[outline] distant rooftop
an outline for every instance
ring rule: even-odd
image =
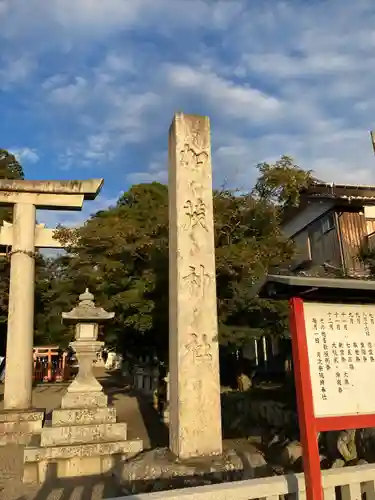
[[[359,200],[375,199],[375,186],[367,185],[356,185],[340,184],[321,182],[315,182],[306,189],[301,191],[301,196],[305,196],[309,198],[322,198],[346,200],[350,200],[361,199]]]
[[[375,295],[375,281],[371,280],[340,278],[325,278],[285,275],[273,275],[269,274],[253,286],[251,293],[254,296],[258,295],[262,298],[267,298],[277,300],[286,300],[292,297],[300,297],[306,300],[348,302],[374,303]]]
[[[313,202],[324,202],[331,201],[332,205],[341,206],[359,206],[366,204],[371,205],[375,205],[375,186],[369,185],[359,185],[339,184],[315,181],[309,187],[305,188],[300,191],[300,202],[298,206],[294,207],[288,207],[283,214],[283,223],[287,222],[308,205]]]

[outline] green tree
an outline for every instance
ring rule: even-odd
[[[81,228],[75,231],[59,230],[59,237],[65,242],[68,252],[64,274],[55,284],[52,279],[49,294],[55,294],[52,288],[61,287],[64,282],[66,300],[74,290],[75,295],[87,286],[91,288],[102,305],[116,313],[115,321],[106,328],[107,342],[115,344],[121,349],[141,353],[157,354],[161,359],[166,355],[168,336],[168,194],[166,186],[156,183],[135,185],[119,199],[117,206],[96,214]],[[285,330],[284,316],[278,304],[251,298],[250,290],[255,281],[266,272],[269,267],[289,258],[293,250],[289,242],[284,239],[281,233],[274,204],[250,194],[241,195],[228,191],[214,192],[216,257],[219,329],[220,343],[240,346],[252,336],[269,331],[280,333]]]
[[[273,164],[264,162],[257,165],[259,176],[255,184],[253,191],[254,195],[264,200],[275,203],[281,211],[285,209],[289,206],[297,206],[299,202],[301,190],[308,187],[314,180],[311,170],[306,171],[297,165],[291,157],[284,155]]]
[[[252,287],[269,269],[290,259],[293,253],[293,245],[282,236],[275,206],[266,200],[256,198],[252,194],[240,195],[227,191],[216,193],[214,199],[217,283],[219,332],[219,339],[222,344],[228,344],[235,348],[240,347],[252,337],[268,333],[277,334],[284,334],[286,330],[286,309],[284,304],[252,297]]]
[[[135,185],[122,195],[115,206],[94,215],[79,229],[58,228],[57,235],[66,247],[67,253],[55,260],[41,263],[38,289],[37,326],[37,338],[56,343],[68,343],[71,334],[61,323],[61,312],[70,308],[87,286],[94,293],[97,301],[107,309],[116,312],[115,320],[105,327],[105,340],[124,352],[143,353],[165,358],[168,342],[168,186],[156,183]],[[214,213],[219,333],[219,342],[231,349],[238,349],[252,337],[264,334],[283,335],[287,332],[287,303],[253,298],[251,288],[259,278],[292,257],[294,250],[293,245],[283,237],[280,224],[282,210],[291,204],[297,204],[300,190],[307,187],[312,180],[311,172],[304,172],[290,157],[284,156],[274,164],[258,164],[259,175],[253,191],[243,194],[224,190],[214,192]]]
[[[50,287],[61,286],[61,280],[72,293],[81,293],[85,287],[89,287],[103,306],[116,313],[115,320],[105,328],[107,343],[116,345],[123,350],[137,351],[139,353],[157,353],[161,358],[166,349],[165,336],[168,326],[167,304],[168,300],[168,201],[167,187],[158,183],[135,185],[118,200],[117,206],[97,213],[83,227],[76,231],[71,231],[61,228],[57,231],[58,237],[65,243],[68,254],[63,264],[65,267],[64,276]]]
[[[36,259],[36,277],[35,300],[35,324],[34,345],[58,345],[61,347],[67,347],[72,338],[72,329],[63,324],[61,314],[64,311],[69,311],[77,300],[77,296],[73,291],[73,286],[67,275],[67,269],[69,269],[68,256],[62,256],[54,259],[46,258],[39,254]]]
[[[0,178],[5,179],[24,179],[24,172],[22,167],[14,155],[10,153],[4,149],[0,149]]]
[[[0,149],[0,179],[6,179],[17,180],[24,179],[24,172],[22,167],[14,155],[10,153],[4,149]],[[0,207],[0,219],[1,225],[4,220],[11,222],[12,220],[12,209],[8,207]]]

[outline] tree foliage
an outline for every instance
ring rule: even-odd
[[[267,333],[279,334],[285,332],[285,315],[277,313],[282,311],[277,303],[252,297],[252,287],[270,268],[290,259],[293,251],[292,245],[282,236],[274,205],[266,200],[255,198],[252,194],[240,195],[229,192],[217,192],[214,197],[215,217],[215,229],[219,334],[220,343],[241,345],[252,337]]]
[[[72,307],[72,298],[89,286],[102,306],[116,313],[114,322],[105,328],[107,342],[126,352],[155,354],[162,359],[166,356],[168,335],[168,186],[155,183],[134,185],[122,195],[115,206],[94,215],[80,229],[70,230],[60,227],[56,233],[66,248],[67,254],[51,263],[53,273],[43,292],[42,303],[54,304],[43,313],[45,331],[60,331],[54,319],[58,310]],[[286,316],[287,310],[286,304],[252,297],[251,289],[255,282],[266,273],[268,269],[290,259],[293,253],[293,245],[282,236],[279,218],[279,208],[296,202],[298,186],[305,187],[311,173],[302,171],[289,157],[283,157],[273,165],[263,164],[258,167],[260,175],[253,191],[245,194],[224,190],[214,192],[214,215],[219,333],[219,343],[237,348],[253,337],[266,333],[281,335],[287,334]]]
[[[116,206],[96,214],[78,231],[72,233],[61,227],[57,233],[67,246],[68,256],[63,258],[67,264],[65,279],[76,292],[81,292],[85,287],[89,287],[103,306],[116,313],[114,322],[106,328],[106,341],[116,345],[121,349],[135,350],[141,354],[152,349],[161,354],[165,349],[165,334],[168,330],[168,195],[166,186],[156,183],[134,186],[119,199]]]
[[[155,183],[134,185],[120,197],[116,205],[95,214],[82,227],[74,229],[59,227],[55,233],[67,251],[54,260],[39,256],[36,263],[37,271],[35,344],[58,344],[65,347],[72,338],[72,333],[61,321],[61,313],[72,308],[78,296],[87,286],[94,294],[97,302],[108,310],[115,312],[115,320],[105,327],[105,341],[123,352],[156,355],[161,359],[166,358],[168,338],[168,188],[164,184]],[[283,237],[280,225],[280,209],[297,202],[299,190],[307,186],[311,179],[311,173],[302,171],[289,157],[284,156],[273,165],[265,163],[258,165],[259,176],[252,192],[246,194],[223,190],[214,192],[214,219],[219,339],[221,344],[236,349],[253,337],[266,333],[281,335],[287,333],[286,316],[286,304],[252,297],[251,289],[255,282],[270,269],[290,259],[293,253],[293,245]],[[22,169],[17,167],[14,157],[3,152],[0,161],[8,161],[10,175],[23,176]],[[6,290],[6,285],[0,292],[0,305],[7,309]],[[0,321],[5,319],[0,310]]]
[[[274,164],[264,162],[257,165],[259,176],[253,190],[253,194],[263,199],[276,204],[281,211],[290,206],[297,206],[299,201],[301,190],[308,187],[313,182],[312,171],[307,171],[298,166],[291,157],[284,155]]]
[[[14,155],[4,149],[0,149],[0,179],[24,179],[24,172],[22,167]]]

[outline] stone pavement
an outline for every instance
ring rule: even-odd
[[[9,446],[0,447],[0,500],[99,500],[119,496],[123,494],[113,477],[107,476],[94,477],[85,479],[79,478],[71,480],[60,480],[38,486],[24,485],[21,480],[23,464],[23,447]],[[168,430],[159,422],[156,414],[150,404],[132,392],[118,376],[106,373],[104,369],[96,369],[98,377],[109,397],[109,402],[116,407],[118,422],[128,422],[128,439],[139,438],[143,440],[145,449],[156,446],[167,446]],[[45,408],[47,412],[47,421],[50,417],[52,410],[59,406],[62,396],[66,390],[67,384],[48,384],[36,387],[33,392],[33,407],[38,408]],[[3,385],[0,385],[0,410],[3,406]]]

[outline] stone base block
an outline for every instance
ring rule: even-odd
[[[18,445],[34,445],[38,443],[40,439],[40,435],[35,434],[26,432],[19,432],[13,431],[6,433],[0,433],[0,446],[3,446],[11,444]]]
[[[268,466],[263,454],[250,445],[249,450],[242,449],[237,450],[225,450],[221,456],[213,457],[203,457],[187,460],[179,460],[166,448],[158,448],[140,453],[126,461],[120,468],[116,467],[114,473],[127,495],[135,495],[131,498],[138,498],[138,494],[143,498],[142,493],[160,492],[166,490],[183,488],[193,486],[200,486],[215,483],[236,481],[272,476],[272,468]],[[199,498],[192,494],[191,498]],[[231,495],[224,497],[230,499]]]
[[[28,410],[0,410],[0,423],[3,422],[36,422],[36,421],[40,423],[40,429],[42,425],[44,420],[44,411],[37,409],[32,409]]]
[[[127,437],[127,427],[126,423],[113,423],[111,424],[75,425],[56,427],[44,427],[41,436],[41,447],[79,444],[101,442],[125,441]]]
[[[35,441],[34,436],[40,435],[44,419],[44,412],[39,410],[26,410],[22,411],[18,410],[4,410],[0,412],[0,445],[13,444],[21,444],[19,445],[29,444],[34,441]]]
[[[102,392],[83,393],[75,392],[67,392],[62,399],[61,405],[62,409],[72,409],[93,408],[97,408],[99,407],[104,408],[108,406],[108,397]]]
[[[31,420],[29,421],[25,420],[16,421],[12,422],[8,421],[6,422],[0,422],[0,434],[4,433],[15,432],[36,433],[40,433],[42,429],[42,424],[43,420]]]
[[[109,443],[102,443],[68,446],[48,447],[44,448],[34,447],[26,448],[24,452],[24,469],[23,482],[28,483],[40,483],[50,478],[61,478],[96,475],[108,472],[121,464],[121,462],[134,456],[141,452],[143,448],[143,444],[141,440],[135,440],[133,441],[121,441]]]
[[[52,412],[52,426],[75,425],[85,425],[107,423],[116,423],[116,409],[113,407],[103,408],[99,407],[97,408],[57,409]]]

